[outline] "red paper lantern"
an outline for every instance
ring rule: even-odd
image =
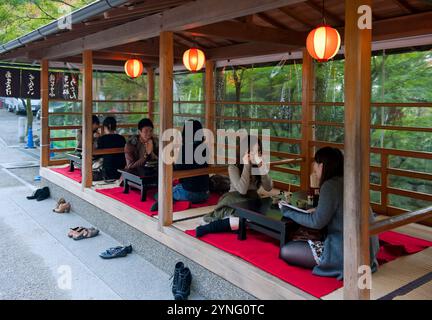
[[[124,65],[125,72],[129,77],[134,78],[138,77],[142,74],[143,70],[143,65],[141,61],[136,59],[130,59],[126,61],[125,66]]]
[[[184,52],[183,57],[183,62],[186,68],[189,70],[194,72],[199,70],[204,66],[205,60],[205,56],[203,52],[199,49],[195,48],[191,48]]]
[[[321,25],[311,31],[308,35],[306,42],[306,46],[309,53],[313,58],[320,62],[324,62],[327,61],[336,55],[339,50],[341,42],[340,36],[337,30],[328,25]]]

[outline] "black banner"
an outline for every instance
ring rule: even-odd
[[[8,68],[0,68],[0,97],[5,97],[39,99],[41,98],[40,89],[41,76],[39,70],[32,70]],[[79,73],[50,72],[48,80],[48,93],[50,99],[74,100],[78,99],[79,81]]]
[[[78,99],[78,94],[79,74],[71,73],[50,72],[48,80],[48,93],[50,99],[60,99],[71,100]]]
[[[6,69],[0,68],[0,96],[5,97],[10,97],[19,98],[20,96],[20,70],[18,69]]]
[[[21,77],[21,98],[40,99],[40,71],[34,70],[36,71],[30,70],[22,70]]]

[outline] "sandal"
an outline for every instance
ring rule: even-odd
[[[70,230],[68,234],[68,237],[72,238],[74,236],[79,234],[84,228],[85,227],[77,227],[73,228],[70,228]]]
[[[91,238],[96,236],[99,234],[99,230],[94,228],[83,228],[80,232],[73,236],[74,241],[75,240],[79,240],[87,238]]]

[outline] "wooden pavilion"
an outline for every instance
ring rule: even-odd
[[[72,28],[44,27],[0,47],[0,59],[6,61],[32,62],[40,60],[42,109],[41,175],[128,223],[164,244],[210,269],[212,265],[219,265],[219,275],[260,298],[287,298],[302,299],[311,297],[295,287],[287,285],[258,270],[247,270],[243,279],[236,278],[235,271],[248,269],[236,260],[227,260],[222,268],[222,260],[227,258],[214,248],[202,247],[174,228],[171,196],[160,202],[158,219],[132,215],[120,204],[103,199],[92,190],[92,123],[93,105],[96,101],[93,96],[93,75],[94,65],[122,66],[127,58],[136,57],[144,62],[148,82],[146,112],[154,120],[156,100],[159,105],[159,133],[173,127],[173,74],[175,69],[181,67],[181,54],[191,46],[198,46],[205,52],[207,59],[205,65],[205,101],[200,102],[205,106],[205,127],[216,131],[217,109],[220,105],[242,103],[229,101],[215,101],[214,72],[219,63],[241,64],[268,61],[280,54],[290,52],[296,57],[302,59],[302,102],[301,139],[271,137],[285,142],[300,144],[301,155],[273,154],[300,162],[300,190],[309,187],[310,168],[315,147],[332,144],[314,140],[315,106],[327,104],[314,99],[314,62],[305,49],[306,38],[309,31],[321,22],[322,13],[321,0],[159,0],[132,0],[104,1],[100,0],[72,14]],[[387,200],[391,193],[431,202],[432,195],[390,188],[386,182],[389,174],[432,180],[432,173],[419,173],[389,168],[389,156],[397,155],[432,160],[432,153],[376,148],[370,148],[371,77],[370,72],[372,50],[410,48],[432,44],[432,2],[418,0],[326,0],[324,13],[328,22],[341,33],[342,47],[340,54],[345,54],[345,97],[343,105],[345,112],[345,142],[343,146],[345,157],[344,230],[344,299],[371,299],[371,289],[359,288],[359,266],[369,265],[369,236],[427,219],[432,217],[432,206],[412,212],[391,207]],[[53,139],[49,133],[60,128],[49,126],[49,117],[48,72],[54,62],[66,62],[80,64],[83,77],[82,94],[83,162],[81,187],[47,169],[65,162],[50,159],[50,146]],[[172,165],[159,163],[159,194],[171,195],[174,175]],[[368,220],[370,200],[369,189],[381,191],[381,204],[373,206],[374,211],[390,217],[371,225]],[[358,27],[358,21],[363,13],[357,9],[363,5],[372,7],[372,29]],[[370,185],[369,171],[380,172],[382,185]],[[370,166],[370,152],[381,154],[381,167]],[[159,74],[159,97],[155,97],[155,74]],[[385,125],[382,129],[403,130],[407,128]],[[271,170],[295,171],[275,165]],[[430,103],[410,104],[417,107],[431,107]],[[422,232],[432,239],[430,230],[425,226]],[[202,257],[201,248],[209,251],[207,257]],[[384,103],[375,103],[374,106],[391,106]],[[202,172],[190,172],[185,175],[197,175]],[[76,125],[60,129],[77,129]],[[167,142],[160,141],[161,150]],[[277,187],[283,189],[286,185],[279,183]],[[392,105],[407,106],[407,102]],[[247,279],[254,279],[253,284],[248,283]],[[431,132],[431,128],[424,128],[425,132]],[[268,102],[276,107],[281,104]]]

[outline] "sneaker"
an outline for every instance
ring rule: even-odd
[[[182,269],[179,275],[179,278],[176,293],[175,291],[174,298],[176,300],[187,300],[189,295],[190,295],[190,289],[192,278],[192,277],[189,267],[188,269],[187,267]]]
[[[132,246],[130,245],[125,247],[121,246],[115,247],[109,249],[104,252],[102,252],[99,256],[104,259],[110,259],[120,257],[124,257],[128,254],[132,252]]]
[[[50,194],[50,191],[48,187],[44,187],[44,189],[43,187],[40,193],[36,199],[37,201],[41,201],[46,199],[49,198]]]
[[[41,188],[36,190],[35,190],[33,194],[30,196],[25,197],[29,200],[31,200],[35,199],[41,194],[42,190]]]
[[[184,266],[183,262],[177,262],[175,266],[174,273],[172,277],[173,278],[172,287],[172,292],[175,297],[175,295],[178,287],[179,277],[181,272],[184,268]]]

